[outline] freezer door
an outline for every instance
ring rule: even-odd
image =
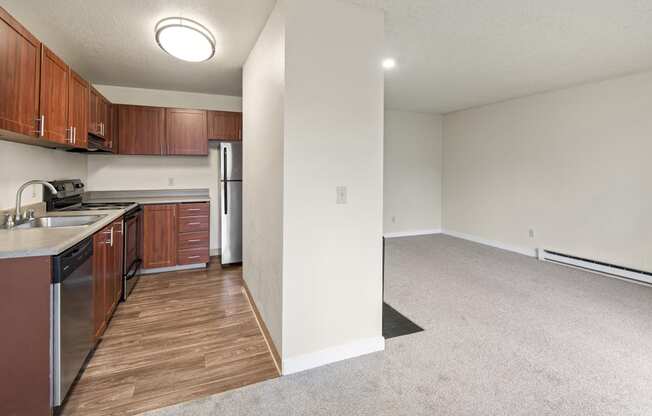
[[[220,183],[221,187],[221,260],[222,264],[227,264],[242,262],[242,181],[228,181]]]
[[[221,143],[220,148],[221,167],[220,174],[220,178],[222,181],[227,180],[242,180],[242,143]]]

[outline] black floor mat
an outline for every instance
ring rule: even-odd
[[[397,337],[423,331],[423,329],[397,311],[385,302],[383,302],[383,337],[386,339]]]

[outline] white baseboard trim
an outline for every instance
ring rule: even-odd
[[[486,239],[472,235],[444,229],[443,234],[462,239],[493,247],[504,250],[532,257],[537,257],[537,253],[536,249],[524,248],[502,243],[500,242]]]
[[[351,343],[325,349],[293,357],[283,358],[282,363],[283,371],[283,375],[287,375],[318,367],[332,363],[384,350],[385,348],[385,341],[383,336],[361,339]]]
[[[207,267],[206,263],[200,263],[198,264],[186,265],[160,268],[150,269],[141,269],[139,273],[140,275],[144,275],[160,273],[188,270],[203,269]]]
[[[385,233],[384,236],[386,238],[394,238],[403,237],[416,236],[436,234],[441,234],[443,230],[439,229],[426,229],[424,230],[416,230],[401,232]]]
[[[219,248],[215,249],[210,249],[209,254],[209,256],[213,257],[216,256],[220,256],[221,254],[221,249]]]

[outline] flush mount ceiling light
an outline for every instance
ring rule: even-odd
[[[392,58],[387,58],[382,61],[382,67],[387,70],[395,68],[396,64],[396,61]]]
[[[192,20],[178,17],[166,18],[158,22],[155,27],[156,41],[161,48],[170,55],[182,60],[192,62],[201,62],[209,60],[215,53],[215,39],[209,30],[204,26]]]

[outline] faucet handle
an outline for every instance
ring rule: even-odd
[[[24,215],[24,218],[28,220],[33,220],[35,216],[35,211],[34,209],[30,209],[26,211]]]
[[[13,228],[13,227],[15,224],[14,220],[14,216],[10,213],[6,213],[4,214],[5,220],[5,227],[8,228]]]

